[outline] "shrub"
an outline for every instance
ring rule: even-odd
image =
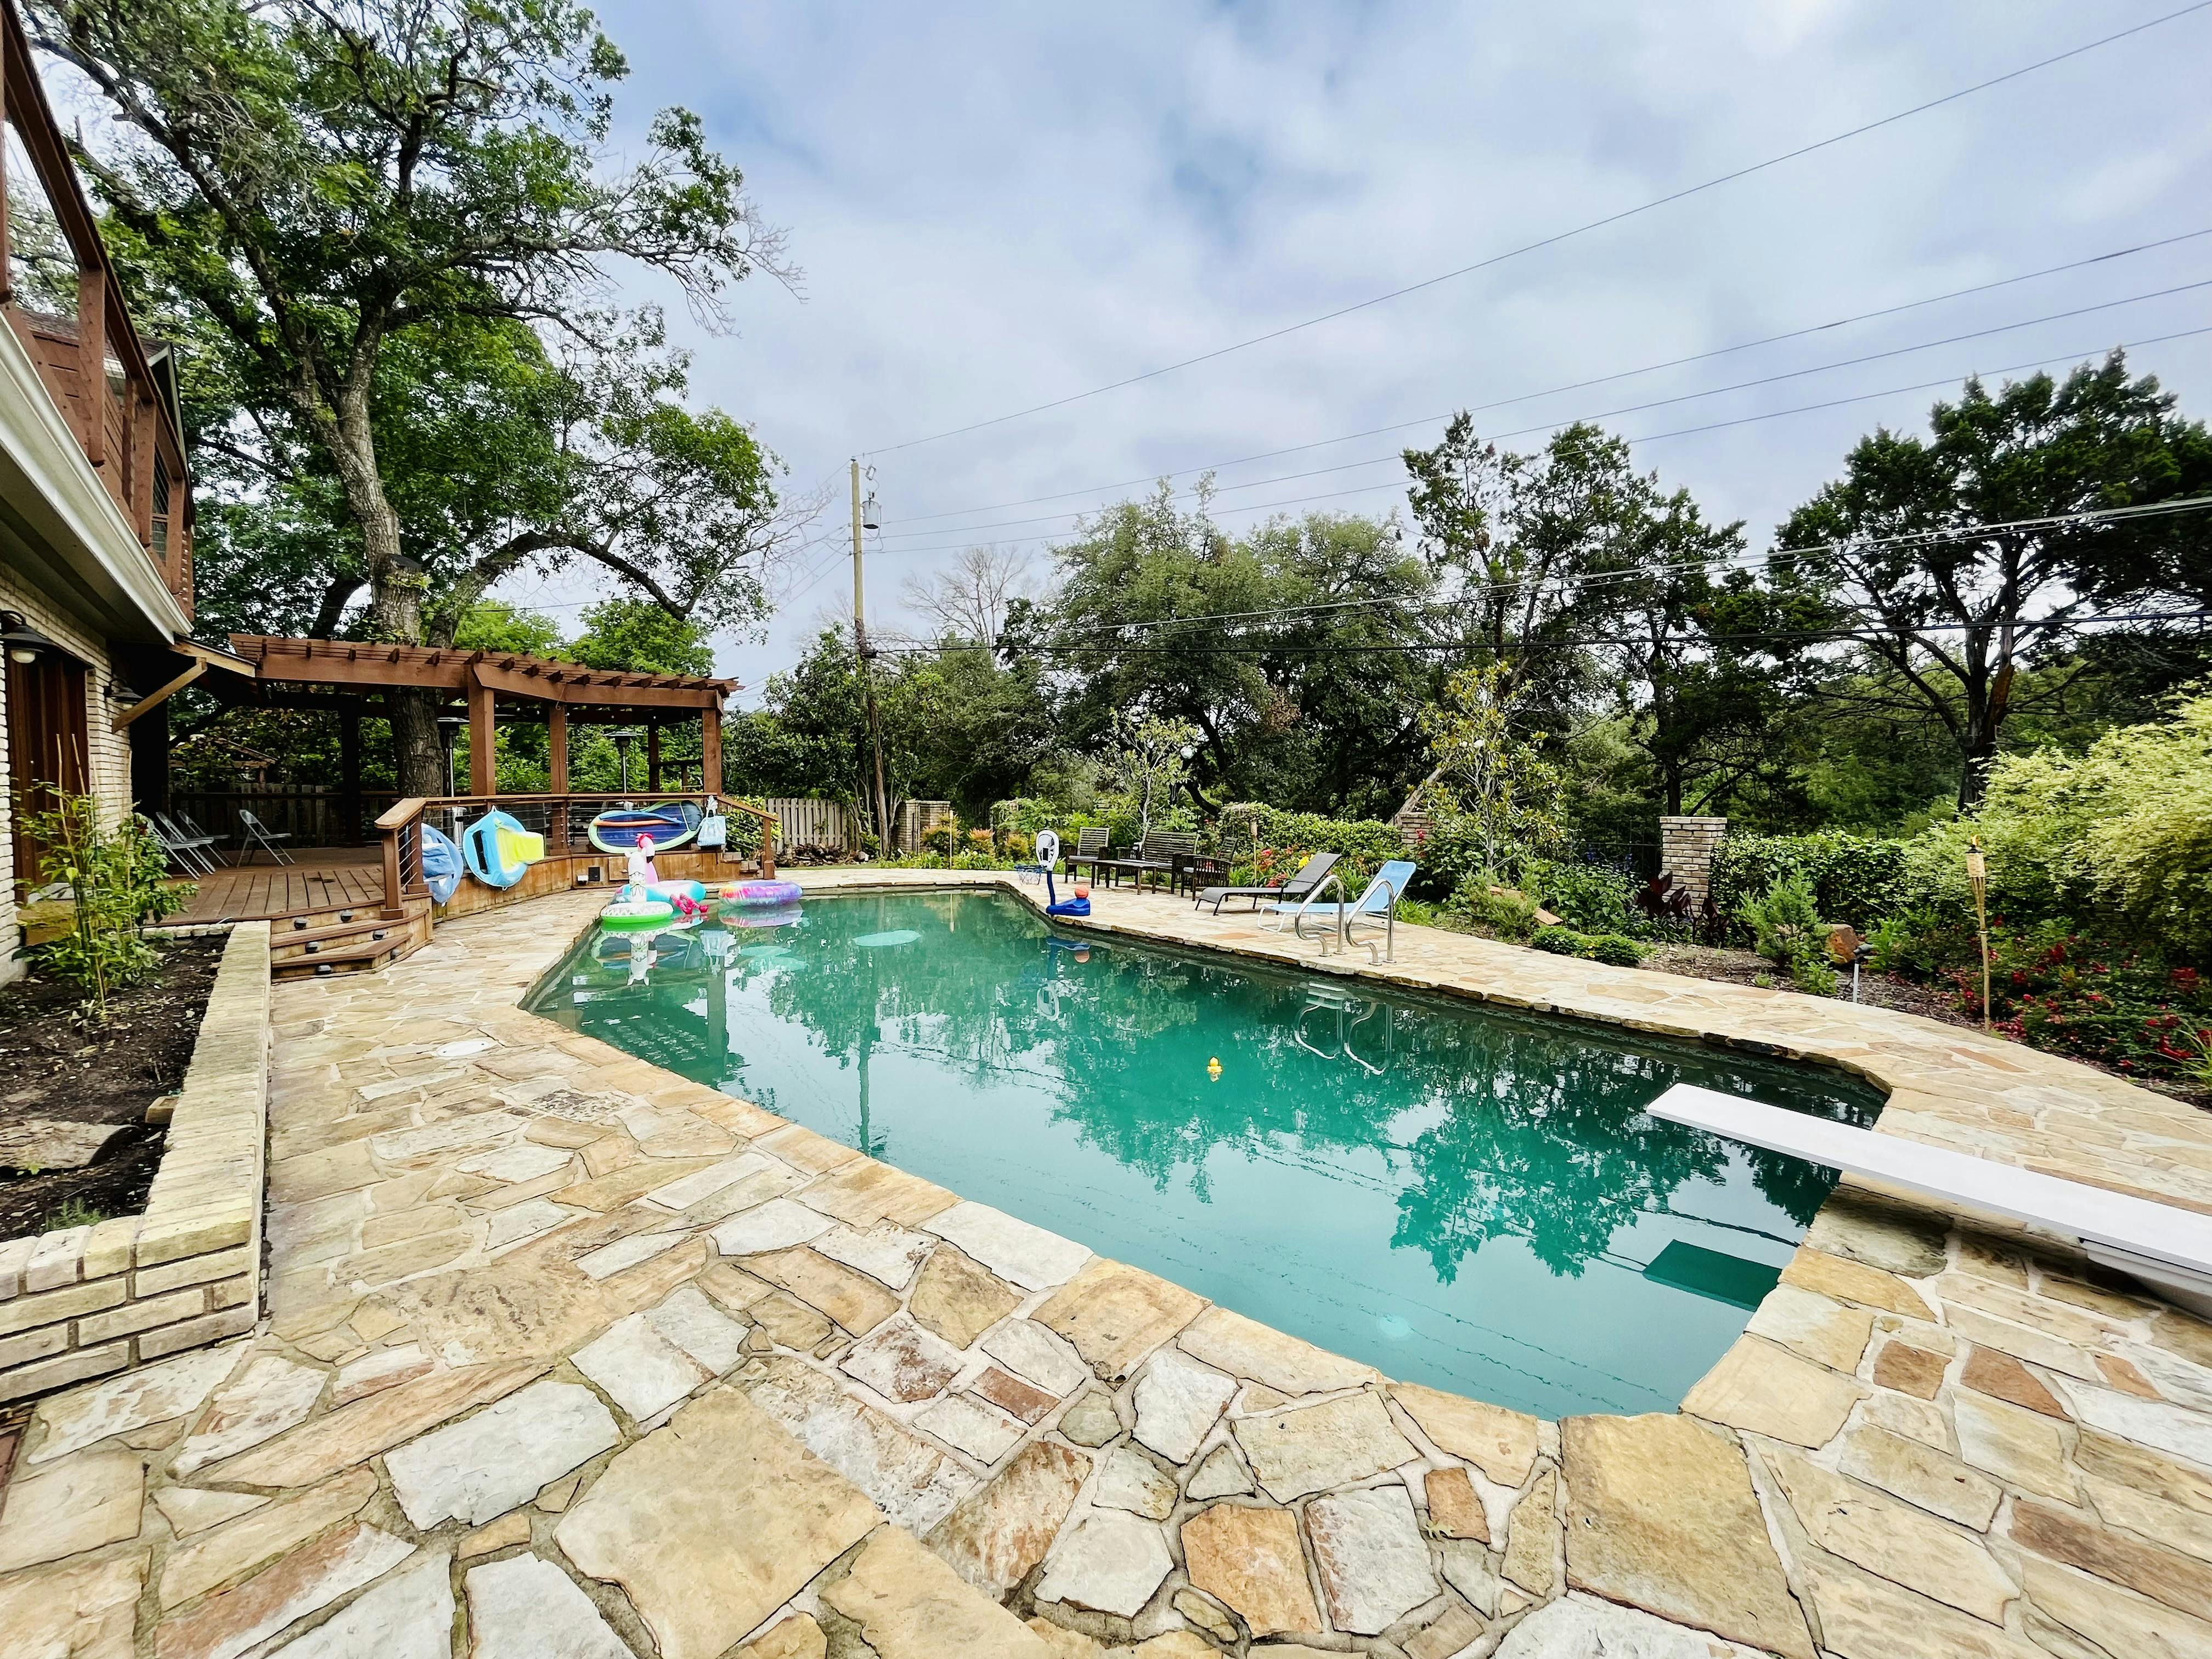
[[[1813,995],[1834,996],[1839,989],[1840,980],[1833,963],[1820,950],[1798,954],[1789,964],[1793,983],[1799,991]]]
[[[1884,919],[1866,936],[1870,950],[1869,966],[1877,972],[1923,980],[1936,979],[1958,965],[1976,960],[1976,934],[1971,914],[1948,917],[1932,907],[1917,906]]]
[[[25,834],[41,844],[40,881],[67,884],[74,908],[72,931],[41,947],[36,958],[43,969],[88,993],[87,1008],[105,1018],[108,993],[145,976],[160,958],[139,933],[143,925],[179,910],[189,900],[192,886],[167,880],[165,855],[143,817],[127,814],[111,830],[101,823],[99,801],[91,795],[63,794],[50,810],[27,811],[19,796],[16,818]]]
[[[1405,836],[1395,825],[1375,820],[1344,820],[1285,811],[1258,803],[1236,803],[1224,808],[1215,831],[1216,850],[1238,871],[1258,867],[1263,854],[1275,875],[1258,878],[1263,881],[1289,875],[1314,852],[1335,851],[1343,856],[1336,869],[1348,892],[1356,894],[1384,862],[1409,856]]]
[[[1716,852],[1711,880],[1715,907],[1723,917],[1739,916],[1745,904],[1764,896],[1785,875],[1802,875],[1808,881],[1815,905],[1826,916],[1865,930],[1899,907],[1913,890],[1906,842],[1831,831],[1797,836],[1727,836]]]
[[[1991,931],[1991,1012],[2000,1031],[2034,1046],[2095,1060],[2137,1075],[2185,1077],[2201,1073],[2206,1047],[2212,1044],[2212,988],[2193,967],[2169,967],[2153,957],[2071,932],[2064,924],[2052,921],[2020,931]],[[1980,978],[1978,965],[1959,968],[1952,975],[1962,1011],[1979,1014]]]
[[[2001,757],[1991,769],[1984,804],[1974,818],[1933,827],[1910,845],[1909,861],[1915,895],[1955,914],[1972,911],[1963,860],[1969,836],[1979,836],[1988,858],[1990,910],[2017,928],[2057,921],[2100,937],[2136,939],[2160,958],[2212,967],[2212,685],[2178,698],[2169,720],[2107,732],[2078,757],[2049,749]]]
[[[1584,954],[1586,947],[1595,942],[1570,927],[1558,927],[1541,930],[1529,941],[1533,948],[1554,954],[1579,957]]]
[[[955,831],[951,826],[939,826],[926,832],[921,838],[923,850],[941,858],[951,859],[955,843]]]
[[[1521,884],[1538,902],[1578,931],[1629,936],[1648,929],[1651,923],[1632,904],[1634,887],[1629,877],[1616,869],[1600,865],[1531,860],[1522,868]]]
[[[1493,889],[1478,883],[1460,889],[1453,896],[1450,904],[1475,922],[1491,928],[1499,938],[1516,943],[1528,943],[1540,936],[1535,902],[1514,889]]]
[[[1792,871],[1777,877],[1763,896],[1742,902],[1736,910],[1737,918],[1751,933],[1757,952],[1782,967],[1791,967],[1802,955],[1821,949],[1821,928],[1812,881],[1803,872]]]
[[[1618,934],[1607,934],[1591,939],[1583,954],[1598,962],[1620,967],[1637,967],[1641,965],[1644,954],[1643,948],[1634,939]]]

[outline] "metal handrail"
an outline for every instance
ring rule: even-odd
[[[1338,893],[1336,926],[1339,939],[1338,950],[1344,948],[1344,912],[1348,902],[1341,881],[1332,870],[1301,902],[1292,919],[1292,931],[1298,939],[1304,939],[1304,921],[1306,912],[1332,884]],[[1322,956],[1330,955],[1331,949],[1327,936],[1320,937]]]
[[[1368,912],[1346,909],[1342,915],[1340,930],[1345,945],[1363,944],[1370,952],[1370,965],[1395,961],[1395,918],[1396,907],[1402,891],[1378,874],[1376,879],[1389,896],[1383,911],[1383,954],[1376,957],[1375,939],[1358,940],[1352,938],[1351,931],[1352,923]]]

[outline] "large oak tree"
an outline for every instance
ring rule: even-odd
[[[625,263],[672,277],[697,315],[717,324],[731,284],[758,269],[783,274],[781,245],[744,197],[740,172],[707,145],[699,119],[678,108],[654,117],[642,153],[625,163],[611,152],[611,86],[627,72],[620,53],[583,9],[550,0],[28,0],[32,39],[87,76],[112,114],[103,140],[80,151],[130,270],[222,353],[219,371],[241,413],[232,450],[268,474],[254,486],[290,507],[307,543],[334,519],[343,528],[312,620],[325,627],[365,584],[369,635],[412,643],[449,634],[477,592],[532,558],[569,553],[595,559],[679,615],[744,604],[741,561],[773,532],[775,502],[763,457],[738,422],[680,409],[681,362],[655,352],[654,319],[609,308],[610,275]],[[393,699],[395,754],[403,789],[434,789],[441,757],[429,700]]]

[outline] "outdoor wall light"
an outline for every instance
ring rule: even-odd
[[[61,650],[57,643],[32,627],[26,617],[12,612],[0,612],[0,645],[3,645],[9,659],[19,665],[27,665],[34,662],[44,653]]]

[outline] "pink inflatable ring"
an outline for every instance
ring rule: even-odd
[[[787,905],[799,902],[804,894],[801,886],[795,882],[779,880],[757,880],[728,884],[720,889],[720,896],[724,902],[744,907]]]

